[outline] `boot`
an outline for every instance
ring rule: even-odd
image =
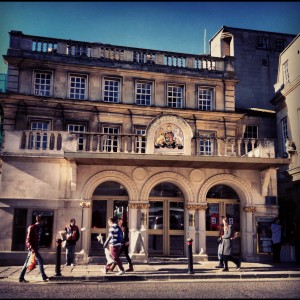
[[[108,270],[113,271],[116,265],[116,263],[112,263],[110,266],[110,269]]]
[[[131,272],[134,271],[133,266],[132,264],[129,264],[129,268],[125,271],[127,272]]]

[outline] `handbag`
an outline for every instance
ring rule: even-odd
[[[66,240],[63,240],[61,244],[62,248],[65,248],[66,246]]]
[[[36,266],[36,262],[37,264],[36,260],[36,256],[35,253],[33,253],[31,252],[29,260],[27,264],[27,269],[29,270],[33,270]]]

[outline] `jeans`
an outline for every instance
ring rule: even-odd
[[[35,251],[36,258],[40,273],[41,274],[43,279],[44,279],[48,278],[46,274],[45,275],[44,267],[43,263],[44,263],[42,258],[38,250]],[[24,264],[19,277],[20,280],[23,280],[25,276],[27,268],[27,265],[30,257],[31,251],[29,250]]]
[[[76,244],[69,244],[67,241],[66,246],[66,263],[69,265],[74,263],[74,259],[75,251]]]

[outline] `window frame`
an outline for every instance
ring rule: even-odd
[[[72,72],[68,74],[68,95],[69,99],[78,100],[87,100],[88,98],[88,75],[86,74]],[[78,89],[76,87],[72,87],[71,85],[72,84],[71,80],[73,77],[76,78],[86,79],[85,80],[84,94],[80,93],[78,95],[83,95],[83,98],[79,97],[80,98],[75,97],[71,97],[71,94],[75,94],[77,95],[77,93],[71,93],[71,89],[73,88],[74,90]],[[81,86],[79,89],[82,90]],[[81,81],[80,84],[82,84]]]
[[[269,41],[268,37],[261,36],[257,38],[257,48],[259,49],[263,49],[267,50],[269,47]]]
[[[101,152],[119,152],[120,146],[121,148],[121,143],[120,136],[122,128],[120,124],[113,124],[103,123],[105,124],[101,124],[101,128],[100,128],[102,136],[101,147]],[[116,132],[104,132],[105,130],[103,129],[109,129],[109,130],[113,129],[113,131],[118,131]],[[112,135],[114,135],[114,138],[112,139],[108,137]],[[104,138],[104,134],[108,136],[107,138]]]
[[[72,122],[67,122],[66,127],[67,132],[76,132],[74,133],[78,134],[78,141],[77,146],[78,144],[77,150],[81,151],[85,149],[86,145],[86,135],[85,137],[84,133],[87,133],[87,125],[82,123]],[[69,126],[83,127],[84,130],[70,130]]]
[[[201,111],[213,111],[215,108],[215,88],[211,86],[198,86],[197,91],[197,109]],[[200,101],[209,101],[209,99],[200,99],[200,91],[203,91],[201,90],[210,91],[210,98],[211,96],[210,105],[210,109],[201,109],[200,106]],[[205,107],[209,107],[207,104]],[[204,108],[204,105],[203,106]]]
[[[46,132],[51,130],[52,123],[50,119],[45,119],[31,118],[27,121],[29,121],[29,130],[31,131],[30,136],[29,145],[29,149],[35,149],[40,150],[38,149],[46,150],[50,145],[49,146],[50,140],[48,135]],[[44,124],[41,128],[33,128],[34,123]],[[45,132],[43,133],[37,133],[35,139],[34,138],[34,134],[31,132],[34,131]],[[44,127],[44,125],[47,125],[47,128]]]
[[[283,117],[280,121],[281,131],[282,147],[283,153],[287,152],[286,151],[286,147],[285,142],[286,144],[286,139],[290,138],[289,137],[288,132],[288,119],[286,115],[285,117]]]
[[[199,155],[204,156],[211,156],[215,155],[216,149],[216,142],[217,132],[215,131],[202,130],[198,130],[198,137],[200,138],[199,143]],[[202,140],[202,138],[206,138],[208,140]]]
[[[150,106],[152,105],[154,101],[153,102],[154,90],[154,82],[149,80],[145,80],[137,79],[135,81],[135,104],[141,106]],[[147,95],[142,94],[140,95],[149,96],[150,98],[149,103],[138,103],[138,87],[139,84],[149,84],[150,86],[149,91],[150,89],[150,95],[145,94]],[[146,102],[147,100],[148,99],[144,100]],[[145,88],[141,88],[142,90]],[[143,101],[141,100],[139,100],[139,101]]]
[[[145,134],[146,136],[146,126],[135,126],[134,131],[136,135],[138,135]],[[142,139],[141,143],[142,143],[140,151],[142,152],[140,153],[146,153],[146,137],[142,137]],[[137,137],[135,139],[135,152],[139,152],[136,150],[139,149],[139,141]],[[143,133],[139,133],[138,131],[143,131]]]
[[[49,97],[53,96],[53,71],[47,70],[34,69],[33,71],[32,90],[32,94],[38,96],[42,96]],[[50,75],[50,79],[43,79],[46,80],[50,80],[50,82],[49,84],[45,84],[39,83],[39,84],[36,82],[37,78],[37,74],[43,74]],[[41,85],[44,86],[49,86],[49,92],[47,95],[47,90],[46,93],[44,89],[41,89]],[[39,85],[38,93],[36,90],[36,85]],[[45,92],[44,94],[41,94],[41,92]],[[40,80],[42,80],[41,78]]]
[[[122,78],[113,76],[103,76],[102,79],[102,96],[103,102],[110,103],[121,103],[122,95],[122,90],[123,82]],[[117,101],[104,100],[107,97],[111,98],[111,96],[106,96],[105,93],[111,91],[106,91],[106,81],[113,81],[118,82],[118,89],[117,93],[118,93]],[[115,99],[115,96],[112,96],[113,99]],[[112,92],[115,93],[115,91]]]
[[[184,84],[176,83],[167,83],[166,86],[166,106],[172,108],[177,109],[181,109],[185,107],[185,86]],[[174,102],[173,100],[170,104],[175,103],[177,105],[175,106],[171,105],[170,107],[169,103],[170,105],[169,98],[175,99],[179,98],[175,95],[173,95],[174,93],[178,93],[178,91],[174,91],[172,90],[172,96],[169,96],[169,88],[175,88],[176,86],[177,90],[179,88],[181,89],[182,95],[180,105],[180,107],[178,107],[178,101]]]

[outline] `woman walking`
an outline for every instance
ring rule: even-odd
[[[224,233],[222,236],[221,246],[224,264],[224,269],[221,271],[229,271],[228,266],[228,261],[231,261],[236,264],[236,269],[240,271],[241,266],[241,262],[236,258],[232,255],[232,241],[234,237],[234,234],[232,229],[232,225],[229,225],[229,221],[227,217],[225,217],[224,219],[223,217]]]

